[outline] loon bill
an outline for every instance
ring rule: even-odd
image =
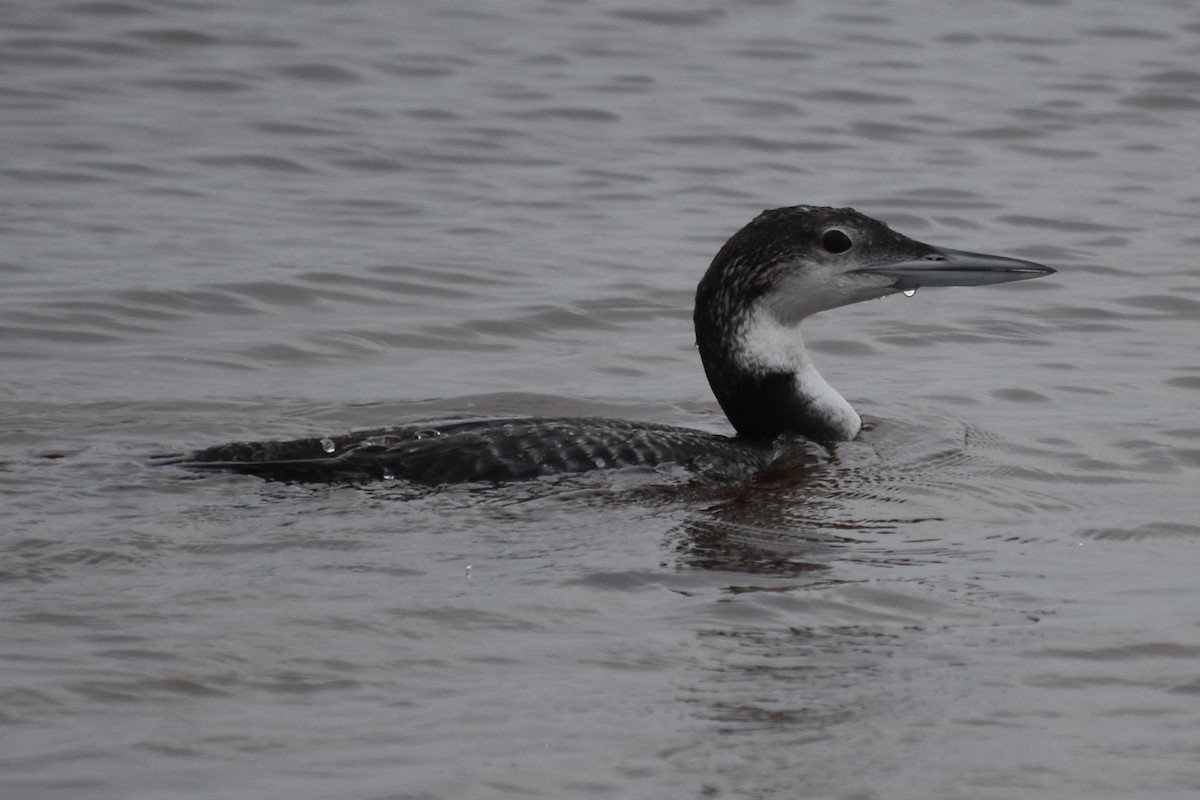
[[[731,437],[671,426],[596,418],[488,420],[377,429],[330,438],[234,443],[207,448],[168,462],[188,468],[236,471],[271,479],[321,482],[396,479],[431,485],[460,482],[521,480],[543,475],[630,466],[678,465],[687,469],[756,470],[770,461],[780,435],[801,436],[821,443],[856,438],[863,424],[855,409],[817,372],[801,339],[799,324],[811,314],[922,287],[975,286],[1023,280],[1054,274],[1054,269],[1029,261],[941,248],[915,241],[850,208],[796,206],[765,211],[730,238],[720,250],[697,287],[694,319],[699,352],[712,390],[737,434]]]

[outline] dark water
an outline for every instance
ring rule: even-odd
[[[497,798],[510,797],[999,798],[1194,797],[1200,786],[1200,509],[1198,160],[1200,16],[1190,3],[1010,2],[992,4],[731,2],[710,4],[359,2],[163,3],[123,1],[0,4],[0,376],[0,634],[0,795],[17,798]],[[820,369],[874,424],[819,465],[784,467],[743,484],[634,473],[424,492],[401,486],[309,488],[152,468],[147,455],[241,438],[317,435],[446,415],[601,414],[726,430],[696,358],[689,309],[695,283],[720,243],[762,208],[799,203],[853,205],[924,241],[1045,261],[1061,270],[1053,279],[978,290],[933,290],[827,313],[806,326]]]

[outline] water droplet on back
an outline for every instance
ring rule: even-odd
[[[322,438],[320,441],[320,446],[325,453],[334,453],[336,446],[333,440],[329,438]]]
[[[917,290],[916,288],[909,288],[911,289],[906,289],[902,291],[903,295],[907,297],[911,297],[915,295]]]

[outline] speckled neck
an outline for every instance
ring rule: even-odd
[[[713,318],[713,305],[698,301],[696,317],[697,335],[701,356],[710,385],[723,410],[740,436],[755,439],[770,439],[784,433],[797,433],[817,441],[842,441],[854,439],[861,429],[861,418],[849,403],[818,372],[802,342],[798,325],[787,326],[775,320],[767,309],[760,309],[735,320]],[[716,333],[720,326],[725,326],[725,333]]]

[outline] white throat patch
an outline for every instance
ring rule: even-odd
[[[790,373],[794,376],[796,393],[808,401],[813,409],[826,419],[831,426],[841,431],[845,440],[853,439],[861,428],[861,418],[845,398],[826,382],[816,369],[803,343],[798,325],[787,326],[778,321],[770,311],[761,307],[756,309],[741,330],[734,357],[751,373],[776,372]]]

